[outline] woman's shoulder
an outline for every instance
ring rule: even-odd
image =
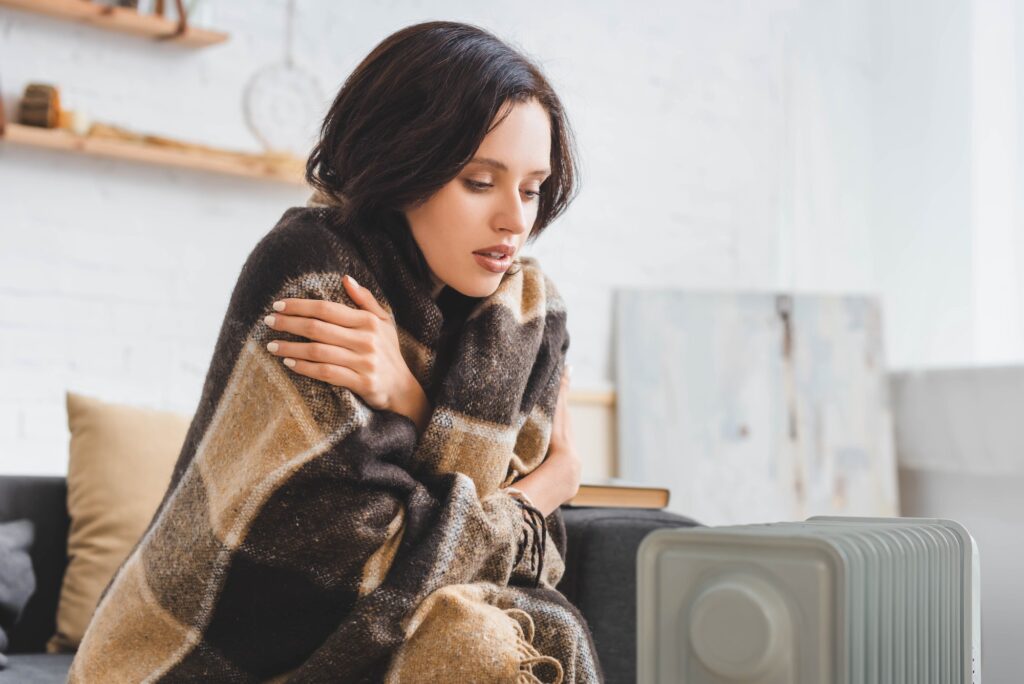
[[[311,275],[335,272],[349,267],[357,258],[343,231],[338,231],[338,219],[330,209],[307,207],[289,207],[275,224],[255,245],[243,264],[236,288],[262,294],[266,290],[274,291],[285,284]]]
[[[311,268],[323,268],[331,261],[352,253],[352,246],[344,222],[333,209],[321,207],[304,207],[296,206],[286,209],[276,223],[254,246],[247,260],[256,263],[271,260],[277,262],[288,261],[294,265],[308,262]]]
[[[294,206],[286,209],[276,223],[260,242],[270,243],[296,242],[314,249],[321,248],[327,243],[336,244],[344,235],[344,222],[335,210],[323,207]]]

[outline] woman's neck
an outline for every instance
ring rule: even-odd
[[[445,283],[439,279],[432,273],[430,273],[431,283],[431,296],[434,301],[437,301],[438,297],[445,286]]]

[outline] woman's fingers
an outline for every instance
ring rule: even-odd
[[[286,298],[273,303],[273,311],[288,315],[314,318],[337,325],[352,328],[364,327],[368,321],[368,312],[353,308],[341,303],[326,300],[291,298]]]
[[[377,301],[368,289],[359,285],[355,279],[348,275],[343,278],[347,290],[353,301],[363,309],[375,315],[382,320],[390,320],[390,315]]]
[[[288,332],[317,342],[345,347],[356,351],[369,349],[371,342],[371,335],[361,330],[332,323],[317,318],[280,314],[272,314],[264,318],[264,323],[274,330]]]
[[[273,330],[286,332],[311,341],[272,340],[266,345],[269,352],[283,358],[283,363],[298,374],[350,389],[375,409],[404,406],[399,400],[408,392],[410,381],[416,382],[402,356],[396,327],[390,314],[376,300],[368,290],[346,275],[344,280],[346,290],[357,309],[332,301],[295,298],[282,299],[273,303],[274,312],[264,318],[264,323]]]
[[[557,402],[560,406],[564,407],[567,402],[571,379],[571,366],[566,366],[561,377],[561,382]]]
[[[321,342],[341,344],[335,339],[339,332],[331,327],[339,328],[375,330],[374,326],[381,320],[391,320],[390,314],[377,302],[368,289],[361,286],[349,275],[342,279],[350,296],[360,308],[356,309],[341,303],[327,300],[296,298],[287,298],[274,302],[272,307],[276,313],[267,316],[264,320],[271,328],[295,333]],[[350,336],[349,340],[357,339]]]
[[[554,413],[552,437],[559,444],[566,440],[571,430],[571,426],[569,417],[567,404],[570,381],[570,374],[568,366],[562,375]]]
[[[346,348],[330,344],[295,342],[273,341],[267,344],[268,351],[279,357],[344,366],[359,371],[363,370],[365,356]]]
[[[318,363],[300,359],[285,358],[283,363],[296,373],[337,386],[345,387],[361,395],[364,391],[363,387],[364,379],[360,375],[350,368],[326,363]]]

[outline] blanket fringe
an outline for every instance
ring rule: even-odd
[[[561,663],[554,657],[541,654],[532,643],[535,635],[535,627],[532,617],[525,611],[515,608],[504,609],[505,614],[512,618],[518,623],[521,633],[517,640],[517,650],[520,656],[519,669],[515,684],[562,684],[564,676],[564,672]],[[534,667],[549,667],[553,672],[553,677],[550,681],[540,679],[535,672]]]
[[[562,684],[564,675],[561,663],[555,657],[539,654],[528,657],[520,661],[519,670],[516,680],[516,684]],[[553,678],[549,680],[541,680],[533,670],[538,666],[545,666],[549,668],[553,671]]]

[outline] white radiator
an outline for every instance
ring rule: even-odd
[[[980,610],[978,553],[971,535],[957,522],[936,519],[815,517],[803,522],[660,530],[647,535],[638,552],[638,680],[640,684],[955,684],[980,683]]]

